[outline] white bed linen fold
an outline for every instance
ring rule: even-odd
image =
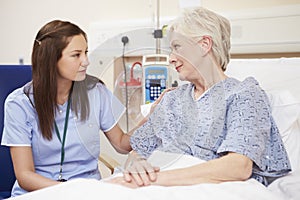
[[[286,200],[299,200],[300,198],[300,169],[291,173],[284,177],[278,179],[268,186],[268,188],[273,194],[277,194],[278,195],[282,198]]]
[[[264,200],[284,200],[284,198],[270,191],[263,185],[252,179],[245,182],[230,182],[218,184],[202,184],[190,186],[177,186],[171,187],[155,186],[151,186],[134,189],[127,188],[122,186],[103,182],[102,181],[82,179],[77,179],[58,185],[50,187],[29,193],[13,198],[15,200],[42,200],[53,199],[57,200],[64,199],[64,200],[68,199],[77,200],[100,199],[121,200],[136,200],[159,199],[159,200],[166,199],[178,200],[197,199],[224,200],[251,200],[255,199]]]
[[[53,199],[57,200],[62,199],[70,199],[74,200],[89,199],[102,199],[104,198],[112,200],[140,200],[155,199],[160,200],[169,199],[176,200],[199,199],[222,200],[251,200],[255,199],[264,200],[285,200],[283,194],[277,195],[282,191],[281,187],[276,194],[277,187],[274,186],[271,191],[260,183],[253,179],[246,181],[227,182],[218,184],[201,184],[190,186],[174,186],[170,187],[158,186],[154,186],[142,187],[137,189],[133,189],[105,182],[105,180],[101,181],[82,179],[75,179],[62,184],[32,192],[18,197],[12,198],[12,200],[28,200]],[[163,170],[183,167],[203,162],[190,156],[188,156],[156,152],[155,157],[159,156],[159,159],[152,158],[151,162],[161,166]],[[115,174],[115,176],[119,176],[121,174]]]

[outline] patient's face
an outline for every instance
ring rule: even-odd
[[[170,34],[170,46],[171,50],[170,57],[170,64],[172,64],[175,68],[178,73],[179,73],[179,77],[181,80],[185,80],[193,82],[194,79],[197,79],[202,78],[201,72],[202,60],[202,50],[198,42],[192,38],[189,38],[183,35],[178,33],[173,32],[171,33]]]

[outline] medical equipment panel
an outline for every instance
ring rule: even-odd
[[[166,55],[154,54],[156,55],[147,55],[143,56],[143,82],[144,80],[143,88],[143,92],[144,104],[148,104],[154,102],[167,87],[168,89],[169,83],[168,85],[169,79],[169,73],[168,64],[169,66],[168,56]]]

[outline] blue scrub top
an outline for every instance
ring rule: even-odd
[[[90,114],[87,121],[80,121],[80,116],[76,117],[75,113],[71,111],[69,115],[69,120],[67,134],[65,144],[65,157],[63,167],[63,178],[67,180],[78,178],[84,178],[101,179],[98,167],[98,157],[100,153],[100,129],[104,132],[108,131],[116,125],[125,110],[124,106],[121,103],[103,84],[97,83],[94,87],[88,90],[88,94],[90,107]],[[30,146],[32,149],[36,173],[51,179],[57,180],[59,175],[61,154],[61,143],[53,129],[53,136],[51,141],[43,138],[38,127],[37,114],[29,99],[24,92],[25,86],[30,92],[29,96],[34,103],[31,84],[29,83],[24,86],[12,92],[7,98],[5,102],[5,110],[4,127],[2,141],[2,145],[11,146]],[[59,105],[56,114],[55,119],[62,138],[66,113],[67,103]],[[16,196],[27,192],[21,188],[16,181],[12,191],[12,196]]]

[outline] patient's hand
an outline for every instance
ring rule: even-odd
[[[106,182],[116,184],[117,184],[131,188],[137,188],[141,186],[137,185],[134,181],[129,182],[125,181],[123,176],[118,177],[112,178],[104,182]]]

